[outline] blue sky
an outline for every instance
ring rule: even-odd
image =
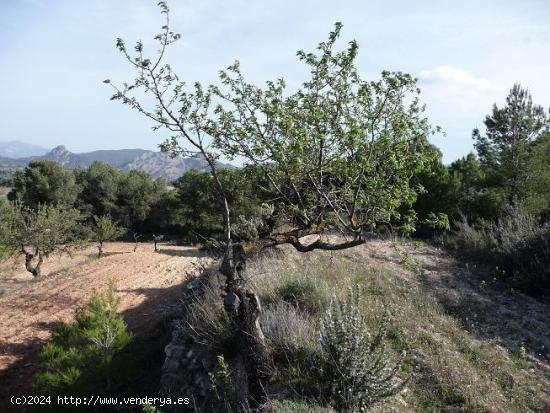
[[[298,49],[310,50],[326,37],[334,22],[343,21],[342,43],[355,38],[360,46],[358,65],[364,77],[374,79],[383,69],[408,72],[418,78],[431,123],[443,126],[447,136],[434,137],[433,142],[442,150],[446,163],[464,155],[472,148],[471,129],[479,127],[494,102],[502,103],[512,83],[519,82],[531,89],[535,102],[550,107],[550,0],[452,1],[369,0],[361,1],[311,1],[171,0],[172,27],[183,36],[171,49],[168,58],[179,75],[191,83],[197,80],[207,83],[216,81],[217,71],[238,59],[245,75],[256,83],[282,76],[294,85],[305,79],[306,71],[294,55]],[[167,136],[151,130],[151,123],[126,107],[109,101],[111,90],[101,82],[105,77],[117,81],[131,80],[132,73],[114,47],[116,37],[122,37],[129,43],[141,38],[146,45],[163,23],[154,0],[0,0],[0,141],[16,139],[48,147],[64,144],[73,152],[136,147],[153,149]]]

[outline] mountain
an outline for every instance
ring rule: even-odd
[[[41,156],[47,153],[49,150],[43,147],[18,141],[11,141],[7,142],[0,142],[0,158],[8,158],[13,159],[29,157],[36,156]]]
[[[154,178],[162,177],[170,181],[177,179],[187,171],[191,169],[205,170],[208,166],[205,160],[197,156],[183,158],[179,157],[172,158],[165,153],[149,151],[140,155],[127,165],[124,169],[127,170],[135,169],[147,172]],[[223,165],[227,167],[229,165]]]
[[[56,147],[49,152],[36,159],[45,159],[54,161],[69,168],[81,167],[85,168],[96,162],[103,162],[109,164],[118,169],[123,169],[136,158],[146,153],[154,153],[154,152],[141,149],[104,150],[100,150],[78,154],[70,152],[65,146],[60,145]]]
[[[86,168],[94,162],[103,162],[109,164],[117,169],[128,171],[133,169],[146,172],[155,178],[164,178],[169,181],[175,180],[191,169],[205,170],[208,166],[206,162],[201,156],[181,157],[172,158],[168,155],[163,153],[140,149],[104,150],[100,150],[84,153],[72,153],[66,147],[61,145],[40,156],[24,157],[15,159],[0,156],[0,169],[11,170],[24,167],[33,160],[49,160],[54,161],[68,168]],[[230,168],[234,166],[220,163],[221,167]]]

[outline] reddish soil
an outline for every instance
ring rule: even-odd
[[[181,286],[184,281],[196,274],[199,264],[207,264],[209,260],[195,248],[163,245],[157,254],[149,244],[140,244],[137,252],[133,252],[133,243],[109,243],[105,249],[105,257],[96,259],[97,250],[93,247],[78,251],[72,258],[65,255],[49,257],[43,266],[45,276],[35,280],[25,269],[21,258],[0,263],[0,342],[0,389],[3,394],[9,388],[9,393],[30,391],[30,380],[35,369],[35,355],[50,337],[52,328],[57,323],[71,321],[76,308],[87,303],[94,291],[103,291],[107,289],[110,281],[114,281],[121,300],[119,308],[131,330],[136,334],[144,334],[162,319],[170,305],[176,303],[181,293]]]

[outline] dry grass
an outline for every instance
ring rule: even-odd
[[[269,297],[290,277],[311,277],[325,282],[330,291],[340,296],[345,293],[349,285],[359,283],[364,286],[366,297],[364,311],[374,326],[385,309],[390,310],[391,324],[388,340],[396,355],[403,349],[409,350],[402,372],[403,378],[412,373],[412,378],[403,392],[375,407],[374,411],[381,412],[391,411],[406,412],[426,411],[509,412],[550,411],[550,366],[543,356],[536,359],[520,347],[512,351],[501,344],[498,339],[487,339],[480,327],[450,310],[441,298],[442,284],[436,289],[429,284],[434,277],[461,276],[476,277],[470,272],[466,271],[449,274],[443,264],[439,275],[436,268],[432,268],[428,277],[423,267],[437,252],[434,248],[410,243],[398,245],[389,241],[373,241],[364,246],[336,253],[319,252],[300,254],[284,247],[284,254],[273,253],[251,263],[247,269],[255,289],[263,296]],[[496,329],[504,329],[507,321],[504,313],[501,320],[492,319]],[[476,290],[486,301],[488,307],[495,296]],[[483,309],[472,302],[469,315]],[[520,341],[527,330],[517,329],[515,333]],[[547,307],[528,301],[529,305],[540,305],[542,315]],[[545,334],[549,333],[550,321],[547,317]],[[514,295],[516,301],[524,299]]]
[[[312,345],[315,345],[315,338],[314,323],[305,315],[300,312],[293,306],[285,302],[279,302],[273,305],[269,306],[264,309],[261,322],[266,337],[267,343],[274,353],[282,355],[286,355],[306,349]]]

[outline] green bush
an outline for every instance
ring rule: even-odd
[[[90,376],[100,376],[102,372],[106,370],[115,354],[125,348],[132,339],[132,335],[128,332],[124,321],[117,311],[119,299],[114,292],[114,286],[110,285],[109,290],[103,295],[95,293],[87,305],[76,310],[74,323],[63,323],[56,328],[51,342],[44,347],[39,354],[40,370],[34,377],[36,391],[45,394],[61,394],[69,390],[73,390],[78,381],[85,375]]]
[[[322,279],[314,279],[310,277],[297,277],[293,276],[286,279],[282,285],[275,290],[276,295],[286,302],[291,304],[300,310],[305,311],[311,314],[318,314],[325,310],[330,301],[330,295],[328,286]]]
[[[232,370],[222,354],[216,357],[216,368],[215,372],[209,372],[210,387],[222,409],[227,412],[238,411],[236,390]]]
[[[540,225],[539,219],[535,216],[518,211],[512,210],[495,222],[482,222],[476,225],[470,225],[465,218],[456,223],[457,231],[444,238],[444,243],[449,247],[472,259],[489,264],[498,269],[497,274],[512,282],[514,286],[532,294],[550,294],[550,225]]]
[[[321,322],[321,337],[320,342],[322,349],[319,371],[318,382],[323,399],[339,411],[364,411],[382,399],[398,393],[407,381],[400,381],[397,377],[397,373],[400,369],[402,358],[391,366],[390,357],[385,353],[384,342],[386,336],[388,323],[386,317],[380,325],[375,334],[371,333],[366,321],[361,312],[361,290],[359,286],[350,289],[345,300],[333,299]]]

